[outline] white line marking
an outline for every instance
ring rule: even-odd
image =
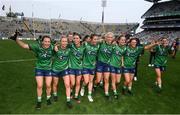
[[[0,65],[2,63],[14,63],[19,62],[32,61],[37,60],[35,59],[21,59],[17,60],[6,60],[0,61]]]

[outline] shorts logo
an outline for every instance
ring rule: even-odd
[[[67,70],[65,73],[66,74],[68,74]]]

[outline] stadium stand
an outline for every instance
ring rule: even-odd
[[[153,39],[158,39],[161,37],[165,36],[167,37],[172,41],[177,38],[180,38],[180,1],[178,0],[173,0],[161,2],[158,0],[145,0],[151,2],[153,2],[154,3],[150,9],[146,12],[145,13],[141,18],[145,18],[144,22],[143,20],[143,25],[140,27],[145,30],[141,32],[136,34],[135,37],[137,37],[141,39],[141,41],[146,42],[148,42],[152,40]]]
[[[0,29],[0,38],[4,37],[8,37],[11,34],[17,29],[24,35],[21,37],[28,37],[32,38],[33,37],[30,33],[27,28],[23,23],[23,20],[29,28],[34,34],[35,32],[36,37],[38,37],[38,35],[50,35],[51,33],[52,38],[58,39],[57,38],[63,34],[66,34],[71,31],[72,32],[77,32],[81,34],[81,35],[92,34],[90,33],[102,34],[103,30],[102,25],[103,24],[95,22],[77,21],[61,19],[50,19],[52,20],[35,18],[34,19],[29,17],[15,18],[5,17],[1,16],[0,19],[0,24],[1,22]],[[105,23],[104,25],[106,33],[108,31],[114,32],[115,34],[119,34],[123,32],[129,33],[130,32],[136,33],[135,32],[139,25],[138,23],[124,23],[126,24],[120,23]]]

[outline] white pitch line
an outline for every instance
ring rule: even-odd
[[[14,63],[19,62],[32,61],[37,60],[35,59],[21,59],[17,60],[6,60],[0,61],[0,65],[2,63]]]

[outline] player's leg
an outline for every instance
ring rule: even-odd
[[[148,66],[151,67],[152,63],[153,55],[151,51],[150,53],[149,62]]]
[[[47,101],[47,105],[51,105],[51,99],[50,101],[51,95],[51,86],[52,80],[52,76],[47,76],[45,77],[46,89]]]
[[[71,95],[71,98],[73,96],[73,92],[75,84],[75,73],[73,69],[69,69],[69,73],[70,81]]]
[[[94,88],[96,88],[99,84],[103,76],[102,77],[103,73],[103,67],[102,63],[98,62],[97,62],[96,75],[96,79],[94,83]]]
[[[135,72],[133,77],[135,82],[136,80],[137,82],[138,70],[139,58],[136,62],[135,67]]]
[[[153,52],[152,55],[152,59],[151,66],[154,67],[155,54],[157,53]]]
[[[111,83],[113,92],[116,93],[117,93],[116,88],[116,71],[115,67],[112,67],[111,65],[110,69]]]
[[[125,79],[124,84],[122,90],[122,94],[125,94],[127,90],[128,86],[130,82],[130,78],[129,69],[125,68],[124,69],[124,77]]]
[[[88,99],[91,103],[92,102],[94,101],[92,97],[92,95],[93,83],[94,75],[93,74],[89,76],[89,80],[88,89]]]
[[[59,77],[57,76],[53,76],[53,86],[52,84],[53,90],[53,97],[55,102],[57,102],[58,98],[57,93],[58,89]]]
[[[66,93],[67,105],[69,108],[72,108],[71,97],[71,92],[70,83],[70,79],[69,75],[63,75],[63,79],[66,90]]]
[[[110,75],[111,77],[111,83],[113,92],[116,91],[116,73],[112,73],[112,71]]]
[[[161,73],[161,69],[159,68],[155,68],[156,76],[156,83],[155,84],[157,85],[158,89],[158,91],[160,91],[162,87]]]
[[[37,87],[37,100],[36,109],[40,109],[41,108],[42,96],[43,80],[45,78],[42,76],[36,76],[35,79],[36,79]]]
[[[75,101],[76,99],[79,104],[80,102],[79,94],[81,82],[82,75],[81,74],[81,70],[76,70],[76,74],[75,81],[76,79],[75,92]]]
[[[39,69],[35,69],[35,74],[36,78],[35,76],[37,87],[37,100],[36,109],[40,109],[41,108],[42,98],[42,94],[43,90],[41,89],[43,89],[43,85],[44,75],[43,71]]]
[[[120,84],[121,78],[121,76],[123,71],[122,68],[117,68],[116,79],[116,88],[117,90]]]
[[[99,85],[99,84],[101,80],[101,79],[103,76],[102,77],[103,73],[101,72],[96,72],[96,79],[94,83],[94,87],[100,86]]]
[[[84,96],[85,90],[85,88],[89,82],[89,76],[88,69],[83,69],[83,78],[84,80],[81,87],[80,94],[82,96]]]
[[[110,70],[111,66],[107,64],[105,64],[103,68],[103,72],[104,82],[104,89],[105,95],[108,99],[110,97],[109,90],[109,82],[110,74]]]
[[[130,81],[128,85],[128,92],[131,96],[133,93],[132,92],[132,88],[134,76],[134,73],[129,73],[130,79]]]
[[[84,96],[85,91],[85,87],[86,87],[89,81],[89,74],[83,74],[84,81],[83,82],[81,87],[80,94],[82,96]]]
[[[110,94],[109,96],[109,82],[110,72],[105,72],[103,73],[104,77],[104,88],[105,96],[109,98]]]
[[[120,84],[121,79],[121,75],[123,74],[119,73],[117,74],[116,75],[116,84]]]

